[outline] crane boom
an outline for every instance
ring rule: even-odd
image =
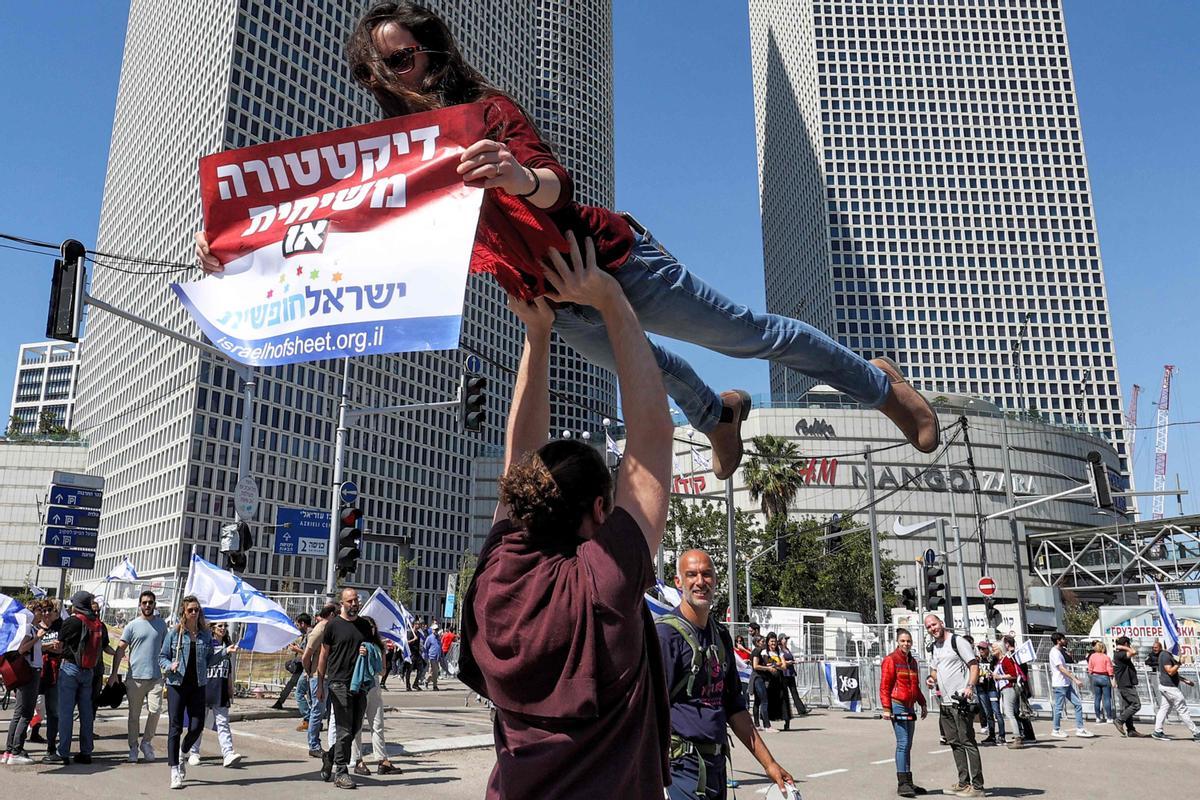
[[[1173,365],[1165,365],[1156,417],[1156,436],[1154,490],[1157,494],[1153,497],[1152,512],[1152,519],[1162,519],[1164,514],[1164,494],[1166,487],[1167,450],[1170,389],[1172,375],[1175,368]]]

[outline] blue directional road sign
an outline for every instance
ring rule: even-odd
[[[75,528],[57,527],[51,526],[46,528],[44,539],[44,543],[47,547],[56,548],[74,548],[95,549],[97,544],[97,532],[93,530],[82,530]]]
[[[924,560],[925,564],[931,566],[935,564],[937,555],[933,549],[927,549],[924,554]]]
[[[102,505],[103,491],[84,489],[74,487],[51,484],[48,494],[48,500],[51,504],[75,508],[100,509]]]
[[[283,555],[296,555],[325,556],[328,552],[330,524],[330,512],[321,510],[283,507],[277,507],[275,517],[276,529],[274,537],[274,552]]]
[[[359,495],[359,489],[356,483],[352,481],[346,481],[341,484],[340,491],[340,498],[342,502],[347,504],[354,503],[357,499]]]
[[[99,529],[100,509],[80,508],[73,508],[68,506],[50,505],[47,510],[46,521],[49,526],[71,527],[76,528]]]
[[[92,570],[95,565],[95,550],[49,547],[43,547],[41,554],[40,566],[51,568]]]

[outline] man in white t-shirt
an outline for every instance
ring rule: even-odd
[[[942,735],[951,749],[958,771],[958,782],[945,790],[945,794],[960,797],[985,797],[984,779],[978,746],[975,739],[974,720],[976,709],[975,687],[979,676],[978,660],[970,641],[947,630],[937,614],[927,614],[923,620],[929,637],[931,671],[927,681],[929,688],[937,688],[941,693],[940,726]]]
[[[1077,737],[1090,738],[1095,735],[1084,728],[1082,703],[1077,689],[1082,687],[1082,681],[1071,672],[1068,667],[1067,637],[1062,632],[1056,632],[1050,637],[1053,645],[1049,655],[1052,687],[1054,699],[1051,737],[1062,739],[1067,738],[1067,734],[1060,730],[1060,723],[1063,712],[1064,701],[1070,700],[1074,708]]]

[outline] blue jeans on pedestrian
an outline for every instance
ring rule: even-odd
[[[987,722],[988,731],[987,735],[988,739],[998,738],[1004,740],[1006,733],[1004,717],[1001,709],[998,691],[993,690],[989,691],[978,691],[977,697],[982,709],[983,714]]]
[[[94,710],[92,696],[93,670],[81,668],[72,661],[62,660],[57,687],[59,696],[59,717],[58,754],[65,759],[70,756],[72,739],[74,734],[74,717],[77,707],[79,714],[79,755],[91,755],[93,751]]]
[[[1112,682],[1108,675],[1093,674],[1091,677],[1093,694],[1095,717],[1099,719],[1113,720],[1112,697]]]
[[[1085,728],[1081,700],[1073,683],[1066,686],[1053,687],[1054,701],[1052,720],[1053,730],[1060,731],[1060,721],[1063,714],[1063,705],[1065,700],[1070,700],[1074,708],[1076,726],[1077,730]]]
[[[754,698],[754,717],[757,724],[761,725],[762,728],[771,728],[770,723],[768,703],[768,693],[766,681],[756,675],[754,677],[752,686]]]
[[[763,359],[792,369],[835,388],[867,407],[877,408],[885,403],[890,391],[888,378],[881,370],[815,328],[799,320],[754,311],[725,297],[689,272],[648,234],[635,236],[635,246],[625,263],[613,272],[645,331],[696,344],[730,357]],[[651,342],[667,394],[675,401],[691,425],[702,432],[710,432],[719,424],[722,406],[719,396],[681,357]],[[616,367],[608,335],[599,312],[588,306],[567,305],[557,309],[554,330],[587,360],[613,371]]]
[[[309,750],[322,750],[320,737],[326,703],[318,699],[317,694],[318,682],[314,677],[309,680],[310,693],[309,710],[309,726],[307,732]]]
[[[299,715],[302,719],[307,719],[309,716],[310,703],[309,698],[311,692],[309,679],[307,675],[302,673],[298,678],[294,694],[295,700],[297,704]]]
[[[895,768],[896,772],[906,773],[911,771],[911,752],[915,729],[915,709],[910,709],[900,703],[893,701],[891,705],[892,717],[892,724],[896,740],[895,759]]]

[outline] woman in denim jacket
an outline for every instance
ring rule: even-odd
[[[169,630],[161,648],[159,661],[167,686],[169,726],[167,756],[171,771],[170,788],[181,789],[186,775],[186,765],[180,761],[181,751],[186,753],[200,736],[205,716],[205,704],[208,662],[212,650],[211,637],[198,599],[193,594],[183,598],[177,624]],[[180,744],[185,712],[188,718],[187,732]]]

